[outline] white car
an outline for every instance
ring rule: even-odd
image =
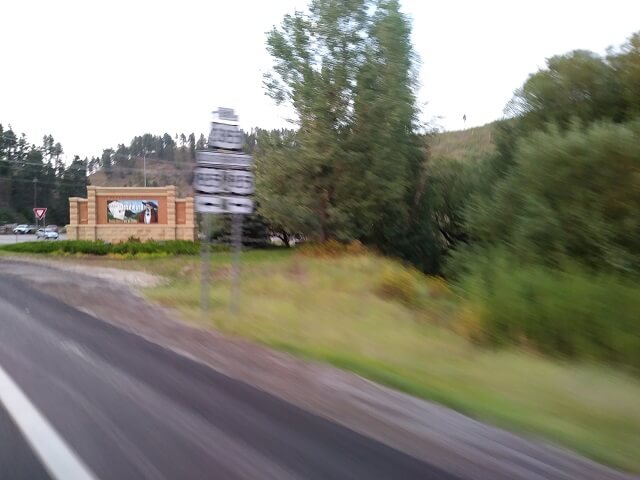
[[[58,232],[52,229],[48,228],[41,228],[36,231],[36,238],[39,239],[53,239],[57,240],[59,237]]]
[[[13,234],[25,234],[32,233],[34,229],[31,225],[23,224],[19,224],[21,225],[17,225],[13,230]]]

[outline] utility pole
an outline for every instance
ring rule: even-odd
[[[146,165],[146,148],[144,148],[143,151],[143,163],[144,181],[144,187],[147,187]]]
[[[37,208],[37,178],[34,177],[33,181],[34,187],[34,203],[33,207],[36,208]],[[36,216],[36,228],[38,225],[38,220]]]

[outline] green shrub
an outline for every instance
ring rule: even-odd
[[[630,279],[612,274],[596,274],[577,267],[563,271],[546,267],[519,264],[508,257],[498,255],[494,253],[475,263],[463,277],[460,284],[469,302],[478,316],[483,333],[479,335],[476,328],[475,336],[495,345],[514,343],[533,348],[543,353],[571,358],[598,360],[640,368],[640,324],[638,315],[640,311],[640,287]]]
[[[591,269],[627,274],[640,271],[640,189],[637,182],[640,177],[640,121],[624,125],[609,123],[594,124],[586,128],[576,123],[566,132],[554,127],[535,133],[518,143],[513,165],[506,176],[494,184],[491,195],[474,199],[465,212],[467,227],[473,239],[500,246],[525,263],[542,264],[560,269],[565,261],[577,262]]]
[[[377,291],[381,296],[397,300],[408,305],[414,305],[419,302],[420,290],[418,280],[414,274],[407,268],[389,267],[382,271],[381,278]]]
[[[112,254],[126,257],[138,255],[144,255],[148,256],[160,254],[181,255],[195,255],[199,253],[200,247],[198,243],[183,240],[142,242],[134,240],[116,244],[109,244],[99,241],[72,240],[64,241],[44,241],[9,244],[0,246],[0,250],[23,253],[74,254],[103,255]]]

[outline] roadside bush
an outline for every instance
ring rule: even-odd
[[[449,298],[453,295],[449,284],[441,277],[430,276],[426,278],[426,285],[427,283],[429,297],[433,299],[438,299]]]
[[[465,212],[468,228],[472,238],[478,242],[499,245],[523,262],[561,268],[565,262],[577,262],[591,269],[626,274],[640,271],[640,189],[637,182],[640,177],[640,122],[636,121],[625,125],[606,123],[594,124],[586,128],[575,123],[567,132],[550,125],[549,130],[534,133],[518,144],[513,165],[506,176],[495,184],[490,197],[477,197]]]
[[[103,255],[111,254],[127,256],[160,254],[179,255],[195,255],[199,253],[199,243],[181,240],[140,242],[139,240],[131,241],[115,244],[109,244],[99,241],[67,240],[65,241],[44,241],[19,243],[0,246],[0,250],[23,253],[41,253],[74,254]]]
[[[107,253],[108,246],[102,242],[82,241],[38,241],[34,242],[27,242],[4,245],[0,247],[1,250],[24,253],[50,253],[59,252],[71,254],[80,253],[99,255],[103,255]]]
[[[462,279],[460,284],[477,318],[473,323],[480,326],[461,325],[460,331],[470,330],[475,341],[482,339],[489,344],[498,345],[512,343],[533,348],[543,353],[571,358],[598,360],[640,368],[640,323],[637,316],[640,311],[640,287],[630,279],[615,274],[591,273],[581,267],[558,270],[542,266],[523,265],[508,257],[493,254],[472,266]]]
[[[390,267],[383,270],[380,282],[377,290],[380,295],[387,298],[398,300],[408,305],[414,305],[418,303],[420,295],[420,288],[416,277],[408,268],[392,268]]]
[[[296,250],[300,254],[311,257],[324,258],[332,258],[347,255],[362,255],[368,251],[366,247],[357,240],[349,243],[341,242],[334,240],[330,240],[322,243],[305,243],[297,247]]]
[[[486,329],[484,328],[483,321],[482,308],[477,305],[467,304],[460,307],[457,312],[452,323],[452,327],[455,332],[473,343],[478,344],[486,343]]]

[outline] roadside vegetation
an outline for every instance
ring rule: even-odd
[[[415,58],[409,41],[410,23],[399,10],[399,3],[389,0],[363,12],[358,5],[335,9],[320,1],[310,14],[296,13],[268,34],[267,45],[276,65],[267,80],[267,92],[278,102],[290,103],[299,115],[299,130],[260,133],[255,151],[258,200],[267,224],[317,240],[359,241],[389,256],[399,258],[426,273],[445,276],[473,313],[457,330],[473,342],[489,348],[517,346],[556,358],[604,362],[621,370],[637,372],[640,367],[639,281],[640,277],[640,95],[640,33],[635,33],[623,46],[609,49],[605,56],[581,49],[549,58],[545,67],[529,76],[506,107],[507,118],[481,128],[421,137],[416,133]],[[351,43],[360,56],[333,46]],[[371,42],[355,41],[366,31]],[[352,25],[353,31],[339,28],[342,23]]]
[[[184,255],[195,255],[199,253],[199,243],[181,240],[163,241],[148,241],[142,242],[135,239],[131,239],[125,242],[113,244],[97,241],[75,240],[53,241],[41,241],[7,244],[0,246],[0,251],[22,253],[40,254],[45,253],[59,256],[84,254],[101,256],[105,255],[131,257],[144,255],[151,256]]]
[[[623,46],[609,49],[605,57],[582,49],[549,58],[545,67],[529,76],[506,107],[507,117],[486,128],[420,137],[416,134],[414,57],[409,40],[410,24],[391,0],[365,14],[356,6],[334,9],[322,2],[310,14],[296,13],[268,34],[267,45],[276,65],[268,79],[267,92],[278,102],[289,102],[297,111],[300,130],[261,134],[256,149],[257,194],[266,223],[317,240],[359,241],[385,254],[405,261],[427,274],[444,275],[474,312],[459,331],[472,341],[490,348],[514,345],[556,358],[605,362],[620,369],[637,372],[640,366],[640,323],[637,318],[640,271],[640,100],[640,33],[633,34]],[[361,56],[334,50],[332,46],[351,43]],[[371,43],[352,40],[363,30],[371,35]],[[343,20],[355,30],[346,32],[337,27]]]
[[[637,440],[640,434],[640,380],[637,374],[585,358],[578,361],[566,357],[541,355],[533,346],[512,347],[507,342],[498,348],[473,341],[485,310],[465,298],[457,288],[438,277],[427,276],[412,267],[356,246],[331,246],[247,251],[241,255],[241,275],[238,310],[234,316],[230,309],[232,253],[213,253],[209,316],[205,318],[200,310],[200,258],[192,256],[166,257],[134,257],[125,261],[118,257],[62,257],[58,260],[143,270],[170,278],[167,284],[143,291],[149,300],[178,310],[189,322],[253,340],[302,357],[328,363],[421,398],[436,401],[471,416],[520,433],[549,440],[602,462],[640,473],[640,460],[637,456]],[[511,300],[519,306],[517,294]]]

